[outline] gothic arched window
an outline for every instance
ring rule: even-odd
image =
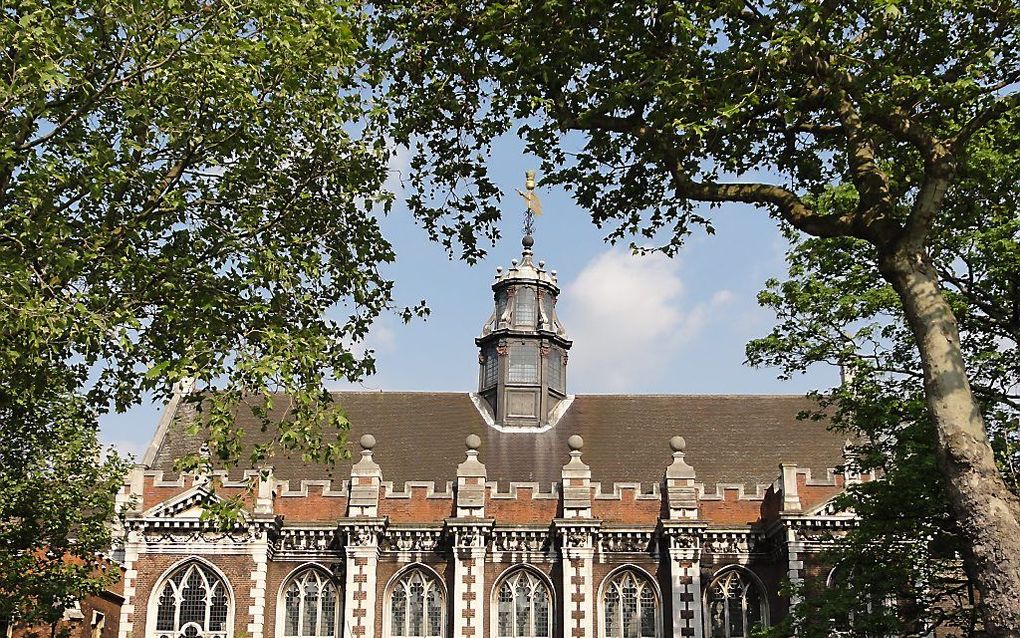
[[[646,577],[639,575],[634,570],[625,570],[614,576],[605,586],[602,604],[606,638],[656,638],[658,634],[657,612],[658,600],[652,584]]]
[[[339,616],[340,597],[334,581],[326,574],[319,569],[309,568],[298,573],[290,579],[284,590],[284,612],[283,633],[284,637],[317,638],[333,638],[336,634],[336,621]]]
[[[497,638],[546,638],[551,636],[551,594],[545,583],[526,569],[518,569],[503,580],[498,590],[497,607]]]
[[[422,569],[414,568],[405,573],[394,585],[390,595],[389,635],[413,638],[437,638],[444,635],[444,620],[443,616],[444,606],[443,594],[437,580]]]
[[[760,588],[749,576],[739,569],[731,569],[717,576],[712,582],[707,592],[709,638],[748,638],[755,627],[766,625],[765,600]]]
[[[172,573],[160,589],[156,617],[156,638],[223,638],[227,635],[229,602],[225,583],[210,567],[198,562],[191,562],[180,567]]]

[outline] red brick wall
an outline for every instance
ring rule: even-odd
[[[758,500],[737,500],[736,495],[736,490],[725,490],[725,500],[702,501],[699,503],[701,519],[720,525],[751,525],[759,520],[762,501]]]
[[[620,500],[610,499],[593,499],[592,506],[593,517],[607,522],[640,525],[656,525],[660,516],[662,515],[663,503],[661,499],[637,499],[638,489],[620,489],[621,495]]]
[[[411,488],[411,498],[380,498],[379,507],[379,516],[389,517],[391,523],[433,523],[455,515],[454,499],[450,498],[427,498],[428,489],[421,487]]]
[[[346,496],[323,496],[323,486],[310,485],[307,491],[307,496],[279,496],[274,501],[274,510],[276,514],[284,516],[287,521],[311,522],[334,521],[346,514],[348,500]]]
[[[546,498],[534,499],[532,488],[517,488],[517,499],[486,497],[486,516],[495,519],[501,523],[514,524],[530,524],[541,523],[546,524],[558,516],[560,502],[558,498]]]

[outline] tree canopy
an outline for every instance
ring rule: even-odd
[[[113,477],[124,465],[114,457],[103,461],[96,444],[97,416],[135,404],[147,393],[160,402],[183,380],[197,384],[213,458],[238,462],[240,433],[232,425],[232,411],[244,393],[263,397],[256,410],[266,426],[278,426],[273,446],[261,446],[243,461],[258,467],[280,446],[326,462],[346,453],[343,416],[323,386],[328,378],[356,379],[373,368],[372,356],[354,350],[373,318],[391,305],[391,285],[377,269],[394,256],[376,221],[390,202],[381,192],[389,156],[381,138],[372,134],[359,84],[366,30],[360,5],[326,0],[145,3],[112,0],[79,2],[19,0],[0,9],[0,379],[0,455],[4,488],[0,493],[3,613],[27,621],[67,602],[69,593],[93,586],[88,578],[112,511]],[[291,402],[287,423],[269,424],[265,417],[274,390],[285,391]],[[65,565],[55,553],[81,560],[80,568],[64,579]],[[182,459],[182,468],[206,462],[197,456]],[[63,588],[64,595],[51,596],[46,588]]]

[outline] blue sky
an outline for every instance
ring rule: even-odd
[[[767,278],[785,274],[783,259],[786,242],[765,212],[740,205],[725,205],[712,212],[717,235],[694,234],[677,258],[631,256],[625,246],[612,247],[602,240],[604,235],[562,190],[539,190],[545,214],[537,219],[535,257],[557,272],[562,290],[556,311],[574,342],[569,361],[567,382],[570,393],[787,394],[832,386],[839,375],[835,369],[820,367],[792,381],[778,381],[774,370],[750,368],[744,364],[744,345],[749,339],[766,334],[775,321],[770,311],[759,308],[754,298]],[[448,259],[441,245],[430,243],[400,204],[383,222],[384,231],[396,249],[397,260],[386,272],[396,283],[395,294],[398,307],[427,299],[432,315],[405,325],[395,314],[381,317],[366,344],[376,351],[378,373],[354,388],[375,390],[472,391],[477,381],[477,352],[473,342],[492,309],[491,284],[497,266],[506,266],[519,255],[523,204],[513,189],[522,187],[525,170],[538,167],[538,161],[523,154],[515,143],[498,145],[492,157],[493,175],[504,189],[502,239],[486,259],[473,266]],[[103,440],[139,457],[152,435],[162,406],[146,404],[124,414],[108,415],[102,419]],[[393,160],[394,175],[406,170],[406,156],[400,154]],[[399,193],[399,181],[392,178],[390,186]]]

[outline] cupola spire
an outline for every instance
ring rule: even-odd
[[[551,414],[559,402],[566,398],[566,376],[567,354],[571,344],[556,314],[555,304],[559,293],[556,272],[545,270],[545,261],[533,262],[534,216],[541,214],[541,204],[535,192],[535,172],[526,172],[525,192],[517,191],[526,202],[522,257],[511,261],[510,269],[497,268],[495,280],[492,286],[495,307],[476,342],[480,350],[479,395],[487,402],[493,413],[496,424],[509,429],[519,428],[527,430],[547,425]]]

